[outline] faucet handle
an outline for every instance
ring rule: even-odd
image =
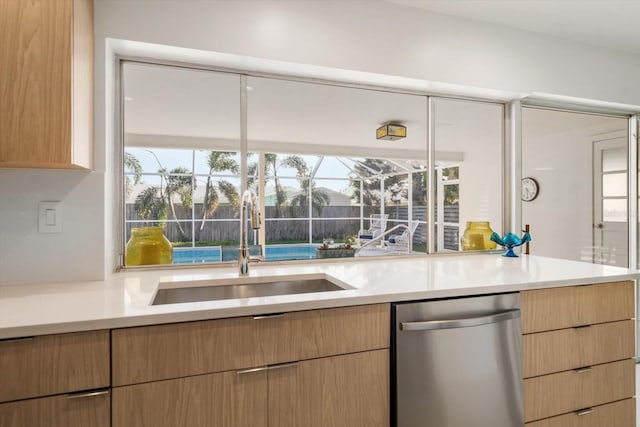
[[[259,255],[250,255],[249,253],[249,258],[248,256],[250,262],[263,262],[265,261],[265,257],[263,251],[262,245],[258,245],[259,251],[260,251]]]
[[[263,262],[265,261],[265,257],[263,255],[260,255],[256,256],[249,256],[249,261],[252,262]]]
[[[263,246],[261,245],[257,245],[259,249],[260,253],[259,255],[249,255],[249,260],[253,262],[264,262],[265,260],[264,252],[263,250]]]

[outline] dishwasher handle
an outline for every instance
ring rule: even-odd
[[[443,320],[420,321],[410,322],[400,322],[400,331],[418,331],[463,328],[485,325],[515,319],[520,317],[520,309],[515,309],[506,311],[479,317],[464,318]]]

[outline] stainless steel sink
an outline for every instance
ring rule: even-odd
[[[233,283],[227,284],[223,283],[200,286],[191,286],[164,288],[159,289],[152,303],[154,305],[181,303],[219,300],[258,297],[336,291],[346,289],[324,278],[307,278],[292,280],[239,283]]]

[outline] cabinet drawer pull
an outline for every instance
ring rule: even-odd
[[[271,314],[261,315],[253,316],[254,321],[255,320],[267,319],[274,318],[280,318],[285,316],[285,313],[275,313]]]
[[[285,363],[279,364],[260,367],[253,368],[242,370],[236,371],[236,375],[240,375],[270,370],[274,370],[289,367],[297,366],[298,362],[293,362],[289,363]]]
[[[594,412],[594,409],[592,408],[587,408],[574,412],[579,416],[590,414]]]
[[[260,367],[247,369],[236,371],[237,376],[238,375],[241,375],[246,374],[259,372],[268,370],[270,368],[267,366],[263,366],[265,367]]]
[[[0,344],[4,343],[21,342],[27,341],[31,341],[35,338],[32,336],[28,336],[30,337],[24,337],[12,338],[4,339],[0,340]]]
[[[290,367],[294,367],[298,365],[298,363],[296,362],[293,362],[289,363],[285,363],[274,365],[267,366],[269,370],[273,370]]]
[[[67,395],[67,400],[83,398],[95,397],[109,394],[109,390],[107,389],[105,390],[95,390],[83,392],[71,393]]]
[[[587,367],[583,367],[575,369],[573,370],[577,373],[583,373],[591,371],[593,368],[590,366],[585,366]]]

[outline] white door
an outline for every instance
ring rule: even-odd
[[[628,161],[627,136],[593,142],[593,195],[594,213],[593,236],[593,263],[621,266],[628,266],[628,168]]]

